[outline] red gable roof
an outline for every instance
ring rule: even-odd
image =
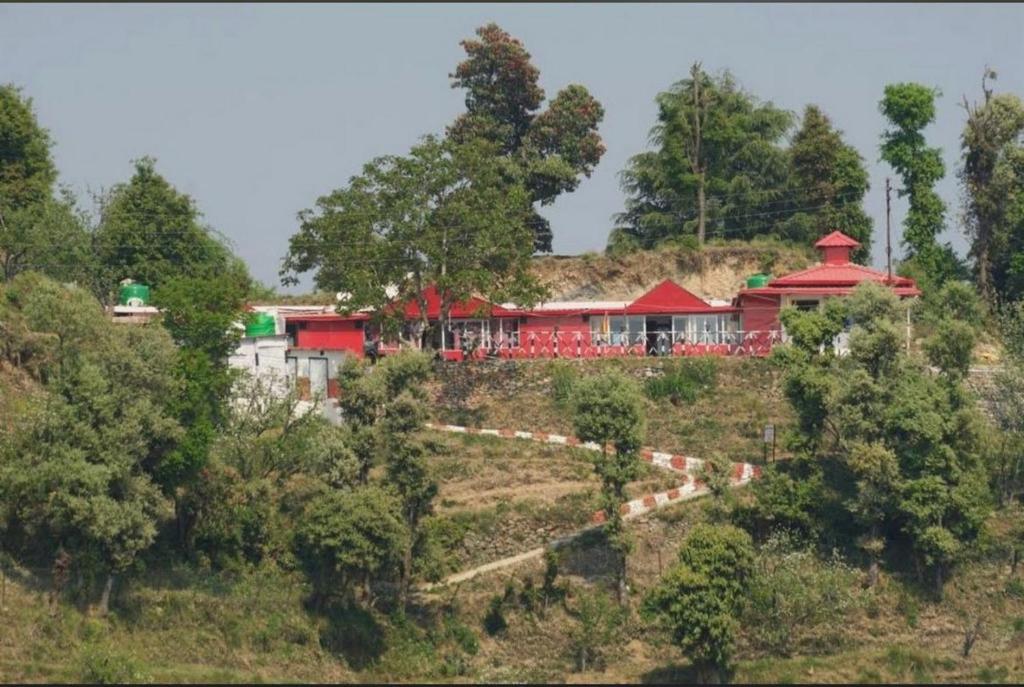
[[[626,312],[632,314],[664,313],[704,311],[712,311],[714,307],[671,280],[666,279],[626,307]]]
[[[875,269],[851,263],[837,265],[833,264],[823,264],[804,270],[787,275],[771,281],[768,287],[835,286],[854,286],[864,281],[888,282],[888,277],[886,273]],[[911,279],[894,275],[891,282],[892,286],[914,287],[915,283]]]
[[[813,244],[815,248],[844,247],[856,248],[861,245],[859,242],[839,231],[834,231]]]
[[[504,308],[477,297],[471,297],[465,301],[454,303],[451,308],[450,316],[457,319],[474,318],[484,318],[509,313]],[[423,291],[427,306],[427,318],[432,319],[440,319],[441,298],[435,286],[431,285]],[[420,304],[414,299],[410,299],[405,306],[405,317],[411,319],[420,318]]]

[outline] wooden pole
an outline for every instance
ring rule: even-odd
[[[891,181],[887,176],[886,181],[886,248],[887,268],[888,280],[891,285],[892,282],[892,267],[891,256],[892,252],[891,241]]]

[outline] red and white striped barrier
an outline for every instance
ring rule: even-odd
[[[624,503],[620,508],[620,513],[625,520],[642,515],[673,503],[706,495],[709,491],[708,487],[700,480],[696,478],[691,478],[678,487],[660,493],[650,494]],[[762,467],[746,463],[735,463],[730,481],[730,487],[736,487],[744,485],[755,479],[760,478]],[[603,523],[606,519],[606,514],[602,509],[592,515],[592,522],[596,524]]]
[[[649,494],[622,504],[620,512],[624,518],[633,518],[679,501],[686,500],[706,495],[710,490],[696,475],[705,462],[694,457],[642,448],[639,454],[642,460],[658,467],[685,475],[684,484],[661,493]],[[546,443],[577,447],[595,451],[601,450],[601,446],[594,442],[582,442],[578,438],[542,432],[533,432],[502,429],[488,429],[446,424],[425,423],[426,427],[432,430],[466,434],[525,439]],[[762,467],[746,463],[733,463],[729,486],[738,487],[760,477]],[[593,514],[592,522],[599,524],[605,521],[606,517],[603,510]]]
[[[583,442],[576,437],[540,432],[519,431],[515,430],[477,428],[446,424],[425,423],[426,427],[433,430],[464,434],[526,439],[545,443],[577,447],[600,452],[601,446],[594,442]],[[702,460],[695,457],[669,453],[646,448],[639,452],[641,459],[663,469],[688,474],[699,470],[703,464]],[[615,450],[609,446],[610,452]]]

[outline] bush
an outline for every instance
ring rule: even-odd
[[[812,551],[797,547],[788,535],[777,534],[770,538],[757,557],[755,572],[749,586],[748,601],[744,615],[744,625],[748,627],[755,643],[775,654],[788,655],[800,641],[812,639],[823,646],[835,646],[836,635],[841,632],[843,616],[856,606],[859,596],[854,592],[859,574],[836,557],[822,562]]]
[[[151,678],[143,672],[138,662],[128,655],[114,651],[108,648],[94,645],[85,647],[79,656],[79,678],[83,683],[96,684],[117,684],[150,682]]]
[[[570,632],[573,657],[578,671],[585,671],[589,668],[603,669],[606,649],[618,642],[625,617],[625,611],[600,590],[580,593],[578,601],[573,613],[578,622]]]
[[[490,636],[494,636],[504,631],[507,627],[507,621],[504,615],[504,598],[498,594],[492,597],[488,606],[488,610],[483,620],[483,627]]]
[[[555,361],[551,367],[551,394],[556,406],[563,409],[568,409],[572,401],[573,389],[577,379],[577,374],[575,369],[568,363],[561,361]]]
[[[714,358],[693,358],[691,359],[681,359],[672,363],[665,363],[663,376],[648,379],[645,386],[646,395],[653,401],[669,400],[673,405],[695,402],[700,395],[712,390],[716,386],[718,365]]]

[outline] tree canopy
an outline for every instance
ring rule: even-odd
[[[948,244],[940,246],[936,237],[945,227],[945,204],[934,189],[934,185],[946,174],[940,148],[927,146],[923,129],[935,120],[935,100],[939,91],[916,83],[899,83],[886,86],[879,108],[891,127],[882,134],[881,158],[895,169],[902,182],[897,194],[909,199],[909,209],[904,220],[903,242],[906,249],[905,267],[926,287],[941,285],[945,280],[955,277],[959,270],[958,260]]]
[[[493,154],[506,161],[505,173],[511,182],[525,188],[531,204],[550,205],[561,194],[575,190],[583,177],[589,177],[606,149],[596,129],[605,115],[602,106],[582,85],[572,84],[559,91],[544,111],[540,109],[546,94],[538,83],[540,74],[522,43],[495,24],[491,23],[477,29],[477,38],[461,42],[467,56],[450,76],[453,88],[464,89],[466,109],[448,129],[448,136],[459,144],[481,139],[494,145]],[[535,250],[551,251],[552,234],[549,222],[532,208],[523,220],[533,231]]]
[[[961,185],[965,192],[963,202],[965,226],[972,243],[970,253],[974,260],[974,273],[980,292],[992,304],[1024,298],[1024,103],[1017,95],[1006,93],[995,94],[988,84],[988,78],[995,79],[994,71],[987,70],[982,82],[984,101],[980,104],[970,104],[965,97],[963,105],[968,118],[961,136],[962,164],[959,174]]]
[[[292,237],[282,271],[285,282],[294,282],[298,273],[315,270],[314,280],[318,287],[347,293],[338,310],[349,312],[370,307],[378,318],[404,318],[404,310],[387,307],[394,302],[414,301],[420,305],[420,325],[428,327],[425,289],[434,285],[441,299],[442,320],[446,320],[452,305],[478,293],[493,301],[533,302],[541,292],[527,268],[533,251],[525,219],[529,211],[529,197],[523,186],[502,182],[502,162],[493,155],[493,145],[476,140],[463,145],[427,137],[407,155],[376,158],[365,166],[361,175],[352,178],[347,186],[317,200],[317,208],[300,212],[301,229]]]
[[[237,272],[247,276],[244,265],[233,259],[229,250],[200,223],[200,214],[191,198],[175,189],[156,169],[154,158],[142,158],[134,162],[135,172],[128,182],[115,185],[101,200],[99,224],[95,234],[95,249],[101,265],[103,281],[110,288],[126,277],[156,288],[173,277],[210,277],[226,271]]]

